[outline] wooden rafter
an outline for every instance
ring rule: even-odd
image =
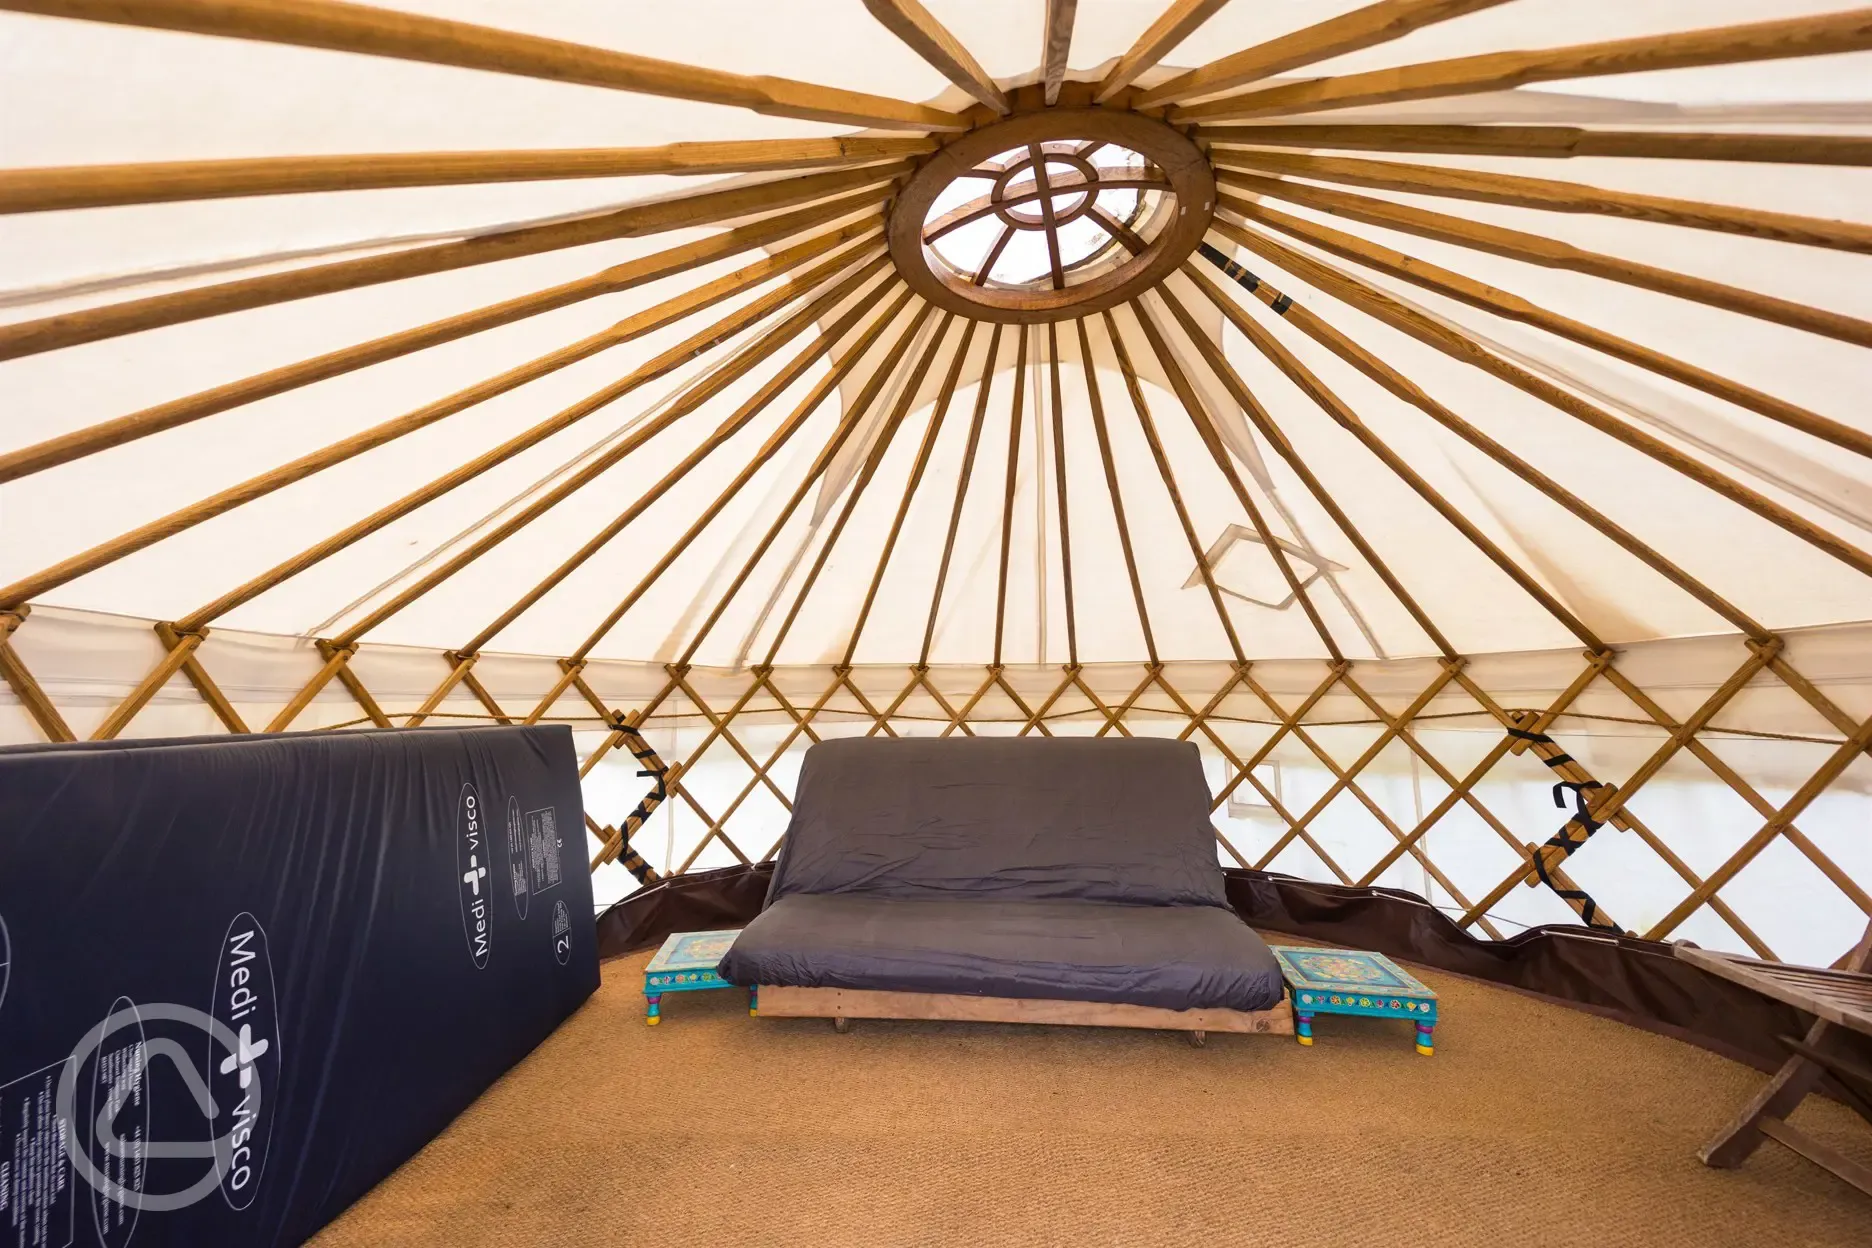
[[[1100,82],[1094,97],[1095,103],[1105,103],[1128,87],[1141,75],[1157,64],[1226,4],[1229,0],[1175,0],[1140,36]]]
[[[1170,118],[1177,123],[1254,118],[1506,90],[1535,83],[1599,76],[1835,54],[1872,48],[1872,9],[1859,9],[1762,22],[1525,51],[1496,52],[1275,86],[1172,110]]]
[[[83,428],[0,456],[0,484],[78,458],[307,385],[601,295],[620,292],[773,243],[851,212],[846,201],[835,201],[732,229],[699,241],[607,268],[600,273],[284,366]],[[773,254],[764,264],[863,236],[882,228],[882,216],[869,216]]]
[[[857,473],[846,488],[846,496],[790,606],[770,642],[764,663],[773,663],[835,549],[850,520],[912,407],[925,376],[935,361],[954,314],[945,312],[921,353],[911,363],[898,393]],[[862,704],[867,702],[862,692],[848,680],[849,665],[842,664],[836,669]],[[919,314],[933,310],[926,306]],[[831,462],[829,455],[824,457],[826,464]]]
[[[1140,300],[1131,306],[1172,389],[1219,470],[1230,487],[1333,662],[1345,662],[1345,658],[1302,581],[1293,568],[1284,546],[1273,532],[1236,469],[1215,428],[1209,412],[1147,306]]]
[[[1455,658],[1457,653],[1434,622],[1328,492],[1227,359],[1224,350],[1203,331],[1181,299],[1166,289],[1163,297],[1191,343],[1272,448],[1286,462],[1313,497],[1434,644],[1445,658]],[[1188,267],[1184,271],[1200,290],[1206,285],[1200,273]]]
[[[859,126],[946,131],[966,129],[966,123],[953,113],[873,95],[766,76],[752,77],[456,21],[330,0],[0,0],[0,8],[53,16],[292,45],[445,65],[743,108],[770,115]]]
[[[1246,338],[1339,426],[1357,439],[1474,546],[1570,632],[1595,652],[1607,647],[1577,615],[1490,539],[1361,420],[1355,412],[1272,334],[1244,313],[1239,304],[1215,287],[1198,282],[1199,287]],[[1283,316],[1297,307],[1288,298],[1257,280],[1253,292],[1268,303],[1281,302]]]
[[[807,175],[627,207],[591,217],[489,232],[468,238],[206,285],[0,326],[0,361],[289,301],[588,244],[688,228],[816,201],[883,182],[882,189],[853,196],[848,211],[859,211],[887,199],[891,181],[909,171],[908,161]]]
[[[1142,586],[1110,441],[1109,433],[1086,321],[1082,318],[1074,322],[1079,344],[1090,414],[1130,587],[1149,664],[1153,667],[1161,665]]]
[[[754,454],[738,476],[726,486],[617,607],[581,645],[574,655],[583,659],[674,562],[765,464],[769,464],[805,421],[834,391],[871,345],[909,302],[909,292],[903,292],[854,342],[824,378],[818,382],[783,423]],[[697,643],[719,617],[716,613],[698,635]],[[680,661],[687,663],[693,656],[693,647]]]
[[[1568,270],[1669,295],[1862,346],[1872,346],[1872,322],[1766,294],[1758,290],[1725,284],[1574,246],[1557,239],[1333,189],[1235,171],[1224,171],[1219,179],[1232,186],[1306,206],[1333,215],[1554,269]],[[1219,210],[1247,216],[1237,205],[1253,202],[1225,194],[1218,196]]]
[[[864,0],[866,9],[883,25],[951,82],[996,113],[1006,115],[1012,111],[1012,105],[1007,96],[962,44],[917,0]]]
[[[1076,675],[1078,668],[1078,653],[1069,504],[1068,476],[1066,464],[1064,404],[1059,361],[1059,343],[1056,322],[1047,322],[1053,452],[1064,608],[1068,646],[1068,667]]]
[[[776,326],[682,392],[667,408],[550,490],[348,628],[337,639],[340,644],[352,644],[572,494],[615,466],[648,440],[707,403],[799,335],[883,267],[875,260]],[[891,279],[887,278],[869,293],[872,298],[880,297]],[[817,343],[806,350],[817,351]]]
[[[1518,296],[1359,237],[1284,213],[1261,203],[1239,202],[1236,215],[1274,228],[1328,252],[1490,312],[1551,332],[1857,453],[1872,456],[1872,436],[1856,428],[1618,336],[1593,325],[1566,317]]]
[[[1046,5],[1040,63],[1045,105],[1051,107],[1058,103],[1068,63],[1078,0],[1046,0]]]
[[[797,298],[805,297],[871,248],[862,243],[839,252],[791,282],[749,302],[607,386],[386,505],[198,609],[180,623],[185,628],[199,627],[274,587],[625,396],[683,366]],[[674,323],[775,273],[766,266],[786,254],[782,254],[652,307],[620,323],[610,331],[632,339]],[[751,277],[750,270],[760,270],[762,277]]]
[[[1865,575],[1872,575],[1872,555],[1730,477],[1598,407],[1486,350],[1470,338],[1412,311],[1371,286],[1302,255],[1258,233],[1217,222],[1218,231],[1256,251],[1290,273],[1463,362],[1483,370],[1671,468],[1821,550]]]
[[[999,669],[1002,665],[1014,504],[1017,484],[1028,346],[1028,327],[1023,323],[1018,330],[1013,382],[1000,535],[992,667]]]
[[[962,333],[932,409],[931,416],[906,483],[903,495],[886,536],[873,574],[839,666],[850,667],[906,519],[946,419],[969,350],[979,323],[970,319],[963,323]]]
[[[209,519],[544,376],[669,323],[694,310],[684,298],[655,307],[608,330],[521,365],[396,418],[368,428],[83,551],[0,590],[0,604],[23,602]],[[484,470],[660,374],[647,366],[496,450],[477,470]],[[670,361],[670,368],[686,360],[687,356]],[[199,617],[190,616],[191,628]]]
[[[839,337],[851,330],[889,286],[883,282],[767,379],[661,478],[479,632],[462,649],[478,651],[620,534],[707,458],[729,442],[832,351]],[[783,420],[742,469],[701,513],[636,587],[570,658],[582,660],[734,497],[772,457],[778,454],[810,414],[813,407],[802,407]]]
[[[1859,253],[1872,252],[1872,225],[1602,188],[1583,183],[1385,160],[1262,151],[1230,151],[1216,158],[1219,166],[1261,173],[1556,212],[1597,214]]]
[[[1764,626],[1529,462],[1521,458],[1440,403],[1398,371],[1308,308],[1289,302],[1284,318],[1363,374],[1453,432],[1527,484],[1531,485],[1749,636],[1763,641],[1771,636]],[[1215,300],[1220,297],[1203,275],[1190,271],[1193,280]],[[1281,299],[1281,293],[1269,286],[1265,295],[1271,300]]]
[[[938,149],[935,139],[911,136],[852,136],[831,138],[676,143],[657,147],[339,155],[0,169],[0,215],[108,206],[355,190],[654,175],[700,175],[843,167],[922,155]]]
[[[964,451],[954,500],[933,588],[927,620],[916,666],[926,670],[963,509],[965,505],[992,388],[992,381],[998,362],[1003,326],[994,322],[986,352],[982,374],[977,387],[976,401],[967,442]]]
[[[1236,662],[1246,663],[1245,655],[1231,618],[1216,583],[1159,437],[1142,388],[1117,324],[1110,311],[1101,314],[1142,433],[1178,519],[1193,559]]]
[[[685,649],[682,662],[690,660],[779,536],[787,523],[883,391],[931,311],[927,305],[920,305],[875,364],[871,375],[846,408],[832,434],[785,505],[737,573]],[[868,334],[845,357],[855,365],[874,343],[887,324],[894,323],[908,300],[897,303],[888,317],[880,318],[874,327],[876,334]],[[771,668],[771,657],[762,664]]]
[[[1133,106],[1147,108],[1226,91],[1285,72],[1402,37],[1418,29],[1500,4],[1506,0],[1383,0],[1379,2],[1278,37],[1190,71],[1140,94]]]
[[[1872,136],[1795,134],[1608,130],[1552,125],[1451,125],[1359,123],[1351,124],[1300,124],[1206,125],[1197,128],[1196,138],[1212,146],[1286,147],[1564,159],[1578,156],[1854,166],[1872,165]]]

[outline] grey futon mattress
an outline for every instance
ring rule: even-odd
[[[1280,1000],[1283,980],[1267,945],[1229,909],[1203,905],[1150,906],[1067,900],[906,899],[854,894],[794,894],[775,901],[746,927],[720,965],[719,974],[735,983],[1115,1002],[1174,1009],[1225,1008],[1250,1011],[1271,1008]]]

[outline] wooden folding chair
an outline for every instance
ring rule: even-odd
[[[1872,1170],[1787,1124],[1786,1120],[1829,1071],[1859,1100],[1861,1091],[1872,1100],[1872,1088],[1857,1088],[1869,1072],[1824,1051],[1823,1045],[1830,1028],[1842,1027],[1872,1035],[1872,927],[1869,923],[1865,936],[1837,969],[1797,967],[1677,945],[1676,957],[1815,1016],[1815,1021],[1802,1040],[1783,1037],[1792,1055],[1729,1126],[1699,1152],[1704,1163],[1715,1168],[1737,1167],[1767,1138],[1772,1138],[1872,1196]],[[1871,1107],[1862,1102],[1855,1107],[1864,1115]]]

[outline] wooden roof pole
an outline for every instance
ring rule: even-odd
[[[679,667],[687,664],[776,540],[792,516],[885,389],[933,309],[920,303],[909,321],[891,343],[856,396],[847,407],[834,430],[779,513],[677,661]],[[853,362],[875,342],[875,334],[846,355]],[[760,666],[772,666],[769,659]]]
[[[1226,358],[1221,348],[1207,337],[1181,299],[1165,291],[1165,301],[1185,331],[1185,335],[1278,455],[1288,464],[1305,487],[1446,658],[1458,658],[1455,649],[1317,478]],[[1220,295],[1205,286],[1198,272],[1187,266],[1183,272],[1214,298]]]
[[[350,645],[563,500],[610,469],[647,440],[705,404],[790,342],[850,293],[854,286],[875,276],[883,267],[881,257],[750,343],[745,348],[690,385],[663,412],[527,506],[334,638],[337,645]],[[887,277],[872,294],[878,294],[891,280]]]
[[[692,309],[684,305],[673,310],[665,303],[607,330],[511,369],[417,409],[354,434],[83,551],[0,589],[0,604],[22,602],[230,510],[474,406],[684,316]],[[640,378],[635,374],[595,397],[590,407],[578,410],[579,417],[626,391]]]
[[[1872,253],[1872,225],[1604,188],[1588,184],[1495,172],[1449,168],[1396,161],[1264,151],[1228,151],[1214,157],[1217,166],[1283,177],[1296,177],[1399,192],[1505,205],[1542,211],[1603,215],[1857,253]]]
[[[1291,302],[1283,316],[1300,330],[1397,397],[1421,411],[1583,521],[1753,639],[1766,641],[1773,636],[1764,626],[1591,505],[1437,401],[1397,371],[1309,309]],[[1231,315],[1220,293],[1205,275],[1192,269],[1189,276],[1239,326],[1247,320],[1238,309]],[[1255,293],[1270,303],[1285,296],[1264,282]],[[1266,336],[1266,328],[1256,325],[1257,337]]]
[[[1058,103],[1067,67],[1078,0],[1046,0],[1042,54],[1040,59],[1044,104],[1050,108]]]
[[[1016,359],[1013,374],[1009,439],[1005,471],[1004,502],[1001,526],[992,668],[999,670],[1002,666],[1005,616],[1014,502],[1018,480],[1018,466],[1029,327],[1023,323],[1018,328]]]
[[[851,346],[837,357],[830,369],[798,404],[780,429],[753,455],[741,474],[718,494],[715,500],[576,650],[570,660],[582,662],[590,652],[669,567],[757,471],[779,451],[803,423],[838,387],[910,301],[911,293],[905,290],[855,338]],[[687,656],[677,666],[687,665]]]
[[[935,358],[955,313],[945,312],[926,348],[916,360],[862,467],[852,483],[838,515],[823,541],[793,602],[770,643],[762,665],[772,667],[779,651],[829,559],[865,491],[878,470],[897,432],[913,407],[916,394]]]
[[[1862,346],[1872,346],[1872,322],[1796,302],[1603,253],[1587,251],[1555,239],[1323,187],[1225,170],[1218,178],[1229,185],[1310,207],[1328,213],[1553,269],[1568,270],[1666,294]],[[1250,202],[1228,194],[1218,195],[1218,210],[1250,216],[1237,205]]]
[[[1872,436],[1863,431],[1627,340],[1588,324],[1557,314],[1518,296],[1359,237],[1277,211],[1264,204],[1242,202],[1237,214],[1315,245],[1321,249],[1493,313],[1543,329],[1860,454],[1872,455]]]
[[[1235,467],[1212,422],[1211,415],[1172,352],[1170,345],[1142,299],[1133,302],[1133,311],[1174,392],[1218,468],[1230,486],[1334,663],[1347,661],[1305,587]]]
[[[917,663],[917,667],[927,667],[942,598],[979,445],[990,395],[992,378],[996,370],[1003,326],[997,321],[992,326],[969,433],[963,456],[958,483],[934,586],[924,635]]]
[[[851,211],[846,199],[768,219],[606,269],[596,274],[274,369],[106,421],[0,455],[0,484],[38,471],[306,385],[597,296],[619,292],[768,244]],[[822,234],[756,262],[763,265],[810,255],[880,229],[883,217],[877,214]]]
[[[1065,461],[1063,404],[1056,321],[1047,323],[1052,412],[1053,454],[1055,469],[1061,565],[1069,666],[1077,669],[1078,659],[1066,466]],[[1039,534],[1037,540],[1044,542],[1044,534]]]
[[[1690,67],[1751,63],[1767,60],[1835,54],[1872,48],[1872,9],[1860,9],[1762,22],[1525,51],[1496,52],[1274,86],[1171,111],[1173,122],[1261,117],[1505,90],[1540,82]]]
[[[751,302],[657,356],[619,380],[359,520],[207,604],[176,624],[183,631],[192,631],[257,596],[600,409],[688,363],[794,299],[803,297],[858,258],[850,250],[835,256],[790,283]],[[721,297],[716,283],[710,283],[688,294],[665,302],[619,324],[633,326],[632,337],[672,323]],[[644,428],[664,428],[659,418]],[[734,274],[718,282],[733,282]]]
[[[767,115],[890,129],[963,130],[967,123],[952,113],[883,97],[767,76],[754,77],[690,66],[538,36],[410,13],[327,0],[0,0],[0,9],[417,61],[743,108]]]
[[[1210,283],[1197,284],[1238,330],[1267,358],[1340,427],[1350,433],[1524,591],[1595,654],[1608,648],[1584,622],[1495,544],[1368,427],[1347,404],[1259,324],[1248,318],[1236,302]],[[1288,304],[1285,315],[1291,317],[1300,305]],[[1255,294],[1260,295],[1266,285],[1258,283]]]
[[[1489,352],[1470,339],[1406,308],[1371,286],[1301,255],[1263,235],[1217,222],[1220,233],[1242,242],[1303,280],[1342,299],[1453,357],[1498,377],[1592,427],[1674,469],[1867,575],[1872,575],[1872,556],[1748,487],[1595,406]]]
[[[652,175],[698,175],[845,167],[930,153],[939,147],[935,139],[916,136],[849,136],[829,138],[675,143],[659,147],[353,154],[0,169],[0,215],[123,205],[355,190]]]
[[[917,0],[863,0],[872,16],[951,82],[996,113],[1007,116],[1012,110],[1011,102],[986,71],[957,39]]]
[[[1247,660],[1186,508],[1160,441],[1138,378],[1115,319],[1109,310],[1101,314],[1125,381],[1128,394],[1148,446],[1180,523],[1192,557],[1201,576],[1236,663],[1245,664]]]
[[[1075,320],[1080,348],[1091,417],[1121,547],[1149,663],[1154,667],[1160,664],[1124,507],[1121,490],[1111,450],[1109,434],[1085,319]]]
[[[1872,136],[1605,130],[1553,125],[1459,125],[1346,123],[1336,124],[1207,125],[1198,127],[1194,137],[1212,147],[1241,145],[1554,158],[1585,156],[1858,166],[1872,165]]]
[[[911,167],[908,161],[808,175],[626,207],[596,216],[495,231],[457,240],[227,281],[0,326],[0,361],[258,307],[593,243],[693,227],[800,204],[898,178]],[[886,185],[852,206],[854,210],[880,202],[891,193]]]
[[[536,602],[615,538],[698,465],[735,436],[811,369],[861,317],[889,287],[888,281],[860,300],[834,328],[822,334],[766,381],[657,482],[459,649],[459,653],[476,653]],[[575,662],[583,657],[679,556],[735,494],[795,433],[806,414],[797,413],[779,426],[736,477],[698,517],[643,580],[606,619],[590,640],[568,657]],[[898,306],[909,297],[905,291]]]
[[[1423,27],[1501,4],[1505,0],[1382,0],[1362,8],[1280,36],[1182,74],[1139,95],[1132,106],[1148,108],[1228,90],[1284,72],[1396,39]]]
[[[1138,38],[1101,81],[1094,97],[1094,103],[1105,103],[1129,86],[1141,75],[1156,65],[1226,4],[1228,0],[1175,0]]]
[[[900,503],[889,530],[840,665],[850,667],[893,552],[951,405],[960,374],[979,322],[972,320],[964,321],[962,334],[938,394]]]

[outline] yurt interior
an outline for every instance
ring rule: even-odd
[[[1872,9],[1828,0],[381,0],[0,0],[0,1241],[12,1248],[1138,1245],[1764,1246],[1872,1244],[1872,408]]]

